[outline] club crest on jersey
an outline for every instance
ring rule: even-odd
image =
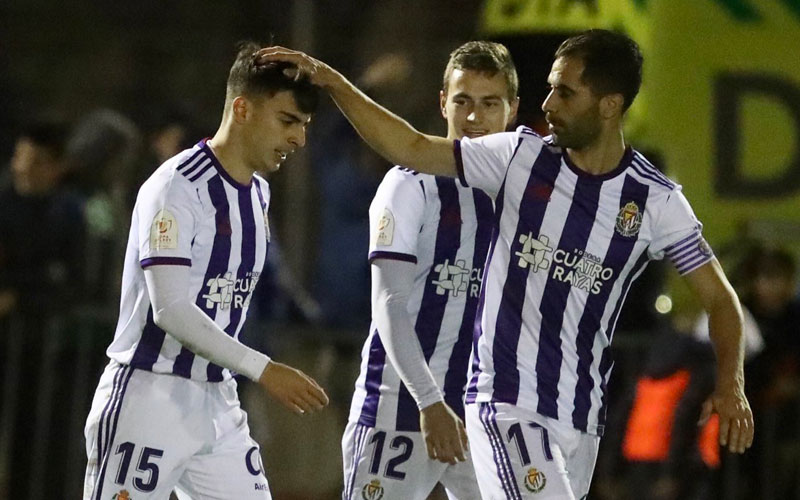
[[[382,215],[378,222],[377,228],[376,245],[381,246],[388,246],[392,244],[395,224],[393,213],[388,208],[384,208]]]
[[[119,493],[115,494],[112,496],[112,500],[132,500],[128,491],[123,489]]]
[[[379,479],[374,479],[364,486],[361,491],[363,500],[379,500],[383,498],[384,494],[384,489],[381,485]]]
[[[535,468],[530,468],[525,476],[524,481],[525,486],[529,491],[533,493],[537,493],[541,491],[545,488],[546,484],[546,477],[544,473],[540,471]]]
[[[638,206],[634,201],[630,201],[621,208],[616,219],[616,231],[621,235],[625,237],[631,237],[638,234],[642,221],[642,214]]]
[[[177,221],[173,214],[164,208],[158,212],[155,216],[152,223],[150,233],[150,246],[151,250],[175,249],[178,245],[178,226]]]

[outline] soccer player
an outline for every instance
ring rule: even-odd
[[[551,90],[542,106],[552,134],[544,139],[523,126],[514,132],[454,140],[421,134],[401,119],[377,105],[330,67],[304,54],[276,46],[262,50],[260,62],[291,61],[316,84],[326,89],[365,140],[384,157],[424,173],[458,176],[462,184],[484,190],[495,202],[495,222],[479,304],[480,319],[473,354],[473,373],[466,395],[467,434],[483,498],[583,498],[587,495],[605,419],[606,388],[612,365],[609,347],[620,308],[632,283],[650,260],[669,258],[708,313],[717,360],[717,385],[703,412],[717,411],[720,418],[720,444],[739,454],[752,444],[753,419],[744,391],[741,308],[736,296],[701,232],[701,226],[677,184],[665,177],[623,139],[622,121],[640,86],[642,58],[637,44],[625,36],[605,30],[589,30],[566,40],[557,51],[548,81]]]
[[[371,236],[369,258],[372,270],[372,325],[363,349],[361,371],[357,381],[348,424],[343,437],[344,499],[372,498],[369,492],[381,492],[388,498],[425,500],[440,481],[452,499],[480,499],[479,492],[466,443],[463,398],[466,385],[471,342],[483,269],[490,241],[493,213],[492,200],[480,190],[459,185],[455,179],[423,174],[398,166],[386,174],[370,207]],[[445,69],[440,99],[441,114],[447,121],[448,138],[475,137],[505,131],[516,115],[518,80],[511,56],[503,45],[475,40],[454,50]]]
[[[112,498],[167,498],[174,489],[183,498],[271,499],[257,444],[251,439],[245,413],[240,407],[232,372],[237,372],[261,384],[271,396],[296,413],[314,412],[329,402],[324,392],[310,377],[241,344],[237,339],[267,254],[270,236],[267,215],[270,193],[268,184],[257,172],[275,172],[286,157],[305,143],[306,127],[317,104],[317,89],[305,79],[289,79],[283,74],[286,64],[255,65],[256,43],[243,43],[229,74],[222,123],[214,136],[164,162],[141,187],[134,209],[124,266],[119,323],[107,353],[111,359],[99,382],[85,429],[88,460],[84,498],[97,500]]]

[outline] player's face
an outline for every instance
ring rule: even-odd
[[[12,181],[17,192],[21,194],[32,194],[48,192],[57,184],[62,171],[61,164],[56,160],[48,149],[40,146],[26,138],[22,138],[17,141],[10,164],[12,175]]]
[[[454,139],[466,136],[472,138],[494,133],[503,132],[515,117],[518,104],[518,98],[509,103],[507,86],[503,75],[499,72],[493,76],[471,70],[454,69],[450,77],[447,90],[440,93],[441,112],[448,124],[448,138]]]
[[[559,57],[553,64],[548,80],[551,90],[542,105],[543,111],[555,144],[562,147],[580,150],[594,143],[600,135],[602,127],[602,122],[600,114],[600,98],[594,94],[590,86],[582,81],[583,63],[579,58]]]
[[[269,173],[278,170],[282,162],[292,153],[305,145],[307,126],[311,119],[311,115],[300,111],[291,91],[280,91],[271,97],[267,96],[251,100],[250,104],[252,113],[248,121],[248,133],[249,159],[255,170]]]

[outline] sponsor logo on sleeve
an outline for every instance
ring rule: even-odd
[[[388,246],[392,244],[395,225],[394,217],[392,213],[388,208],[384,208],[382,215],[378,222],[376,244],[379,246]]]
[[[164,208],[158,212],[155,216],[152,223],[150,233],[150,246],[152,250],[176,249],[178,246],[178,226],[177,221],[173,214]]]

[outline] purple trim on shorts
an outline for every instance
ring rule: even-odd
[[[117,386],[118,391],[115,397],[115,401],[112,405],[112,409],[108,416],[108,421],[111,426],[110,431],[107,435],[107,444],[96,486],[95,500],[101,500],[103,483],[116,432],[118,422],[121,411],[124,396],[130,379],[135,369],[121,364],[120,372],[124,381]],[[111,419],[113,419],[113,423],[110,423]]]
[[[187,266],[191,267],[192,263],[191,259],[186,258],[174,257],[153,257],[149,258],[141,259],[140,264],[141,268],[144,269],[156,265],[174,265]]]
[[[368,427],[356,422],[355,437],[355,442],[349,475],[345,480],[345,484],[343,492],[343,500],[351,500],[358,468],[358,464],[362,455],[366,437],[368,433],[369,427]]]
[[[398,252],[382,251],[374,251],[369,254],[368,259],[370,263],[377,259],[385,259],[402,261],[417,264],[417,257],[413,255]]]
[[[492,403],[479,403],[479,417],[483,425],[490,442],[492,448],[494,461],[497,468],[498,477],[504,492],[507,499],[516,500],[522,500],[521,494],[517,485],[511,464],[495,419],[496,409]]]

